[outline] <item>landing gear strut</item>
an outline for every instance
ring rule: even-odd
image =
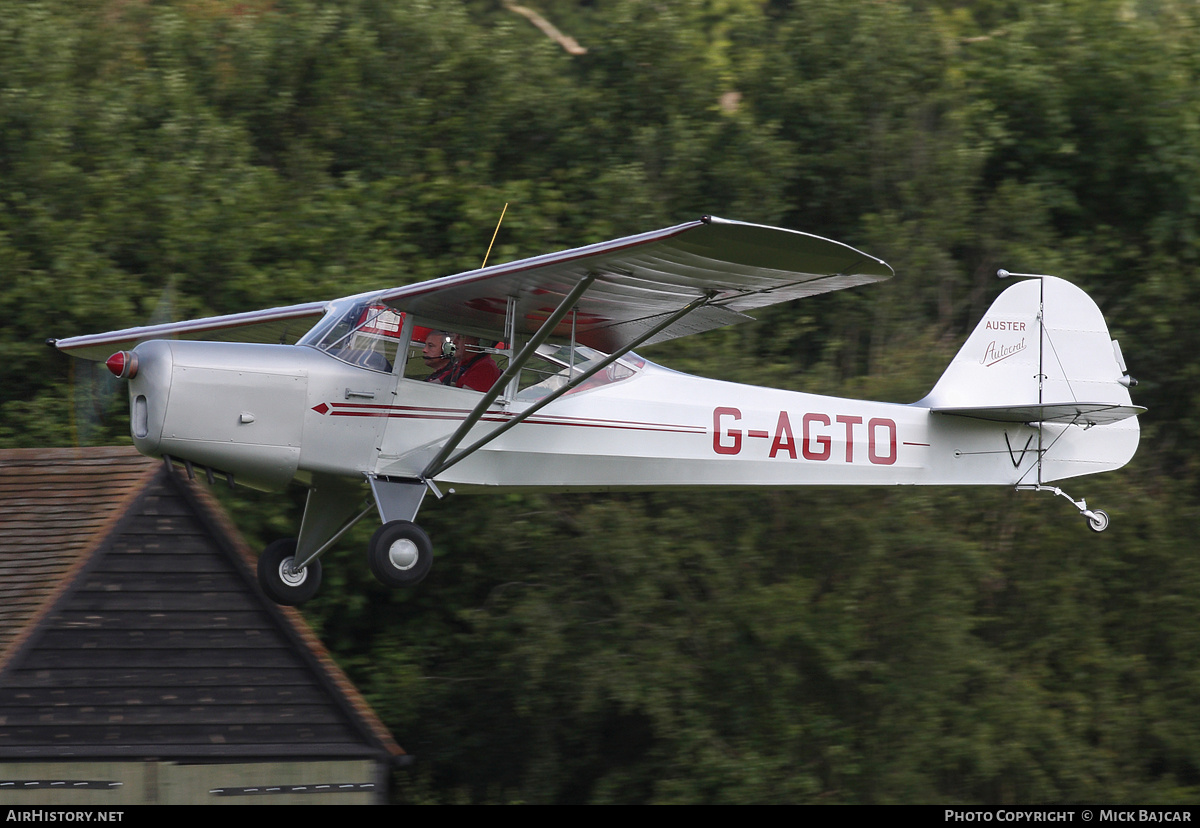
[[[1068,499],[1076,507],[1087,522],[1088,528],[1097,533],[1103,532],[1108,528],[1110,521],[1109,515],[1103,510],[1089,510],[1085,500],[1081,499],[1077,501],[1058,487],[1050,487],[1037,484],[1032,486],[1018,486],[1018,489],[1028,489],[1036,491],[1048,491]]]
[[[374,534],[368,547],[368,562],[375,577],[387,587],[414,586],[426,577],[432,565],[432,543],[426,533],[410,519],[416,515],[427,488],[425,482],[410,480],[394,480],[372,476],[368,478],[375,501],[355,514],[362,502],[360,491],[335,479],[318,478],[310,490],[299,538],[274,541],[264,550],[258,560],[258,579],[265,594],[279,604],[298,605],[313,597],[321,584],[321,565],[319,557],[360,521],[376,509],[385,522]]]

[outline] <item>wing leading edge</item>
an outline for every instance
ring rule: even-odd
[[[700,296],[708,302],[648,340],[658,342],[747,320],[747,311],[796,299],[888,279],[894,274],[888,264],[842,243],[796,231],[707,217],[668,228],[364,295],[414,315],[424,323],[493,338],[506,338],[510,299],[517,335],[534,333],[579,282],[590,275],[596,278],[555,332],[567,336],[573,329],[578,342],[610,353],[631,342]],[[56,340],[55,347],[74,356],[97,360],[150,339],[178,338],[294,344],[334,303],[316,302],[272,309]]]
[[[76,357],[98,361],[106,360],[115,350],[131,349],[141,342],[157,339],[202,339],[210,341],[229,341],[274,344],[293,344],[324,315],[329,302],[314,302],[258,311],[118,330],[111,332],[60,339],[52,342],[57,349]]]

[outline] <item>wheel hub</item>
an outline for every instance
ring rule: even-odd
[[[389,562],[398,570],[405,571],[410,569],[417,564],[419,553],[417,545],[411,540],[403,538],[395,541],[389,546],[388,555]]]
[[[289,587],[298,587],[304,583],[308,575],[307,568],[297,570],[294,566],[295,561],[295,557],[287,557],[280,563],[279,570],[279,575],[282,582]]]

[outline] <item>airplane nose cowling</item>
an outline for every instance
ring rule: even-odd
[[[307,372],[303,360],[316,352],[279,345],[158,340],[144,343],[134,349],[139,359],[138,376],[130,384],[131,422],[135,445],[145,454],[171,457],[234,476],[235,482],[266,490],[282,489],[297,473],[307,395]]]
[[[142,453],[151,456],[161,456],[160,446],[167,406],[170,395],[173,367],[172,354],[168,343],[163,341],[150,341],[138,345],[133,352],[120,352],[110,357],[106,364],[111,372],[120,376],[113,368],[116,363],[129,381],[129,394],[131,418],[131,433],[136,447]]]

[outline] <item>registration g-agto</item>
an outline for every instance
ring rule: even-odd
[[[356,522],[374,512],[382,522],[367,549],[371,570],[390,587],[417,584],[430,570],[434,546],[415,520],[426,494],[544,490],[652,489],[691,486],[916,485],[1000,485],[1053,492],[1070,500],[1095,532],[1107,528],[1109,517],[1047,483],[1119,468],[1131,459],[1139,442],[1138,407],[1132,404],[1125,364],[1096,304],[1078,287],[1049,275],[1020,278],[997,298],[930,393],[912,405],[834,398],[698,378],[663,368],[635,354],[637,347],[745,321],[758,308],[887,279],[894,274],[886,263],[838,242],[794,231],[707,217],[657,231],[400,287],[323,302],[55,340],[52,344],[70,355],[102,361],[128,382],[133,440],[140,452],[257,488],[279,490],[295,480],[309,489],[298,538],[275,541],[259,556],[259,582],[274,600],[291,605],[309,599],[320,584],[322,555]],[[487,391],[428,382],[419,350],[430,330],[467,335],[497,345],[477,348],[504,369]]]

